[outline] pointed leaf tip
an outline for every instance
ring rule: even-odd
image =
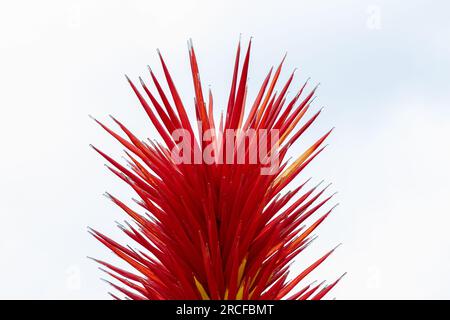
[[[344,244],[342,243],[340,243],[332,249],[331,252],[333,252],[341,246]]]

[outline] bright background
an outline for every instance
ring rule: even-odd
[[[250,98],[271,64],[277,64],[287,50],[288,56],[283,80],[294,67],[298,67],[296,86],[310,76],[313,84],[321,82],[314,108],[325,106],[325,111],[297,149],[299,153],[314,138],[332,126],[336,127],[327,150],[302,177],[300,182],[311,175],[314,183],[321,180],[332,181],[340,206],[318,232],[319,238],[293,267],[297,270],[338,243],[344,243],[310,278],[332,280],[345,271],[349,273],[329,297],[341,299],[450,298],[450,186],[450,110],[450,35],[449,4],[445,1],[259,1],[16,1],[0,3],[0,135],[1,139],[0,220],[0,298],[76,299],[81,298],[107,298],[108,286],[98,278],[103,276],[87,255],[119,261],[87,234],[87,225],[118,237],[114,222],[126,217],[101,195],[105,189],[125,199],[131,192],[102,167],[103,160],[87,146],[92,143],[119,157],[121,148],[88,118],[88,113],[108,122],[108,114],[115,115],[142,137],[157,137],[124,79],[124,72],[134,79],[141,75],[148,79],[145,65],[150,64],[161,75],[154,49],[161,48],[186,103],[193,101],[186,40],[193,37],[205,86],[212,85],[217,110],[222,109],[229,86],[235,48],[241,32],[244,44],[253,35],[254,43],[250,74]]]

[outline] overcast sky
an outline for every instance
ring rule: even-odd
[[[150,64],[161,75],[155,49],[161,48],[185,101],[192,102],[192,92],[186,41],[193,38],[204,84],[212,87],[218,112],[225,106],[236,45],[241,33],[244,43],[253,35],[254,42],[250,72],[249,97],[253,97],[267,70],[288,53],[283,79],[297,66],[296,85],[311,76],[311,84],[321,83],[315,108],[325,107],[324,112],[295,151],[301,152],[307,143],[331,127],[336,126],[328,148],[302,177],[331,182],[340,206],[317,232],[319,237],[294,266],[299,269],[340,242],[343,246],[309,278],[332,280],[347,270],[348,274],[330,296],[340,299],[450,298],[450,189],[449,185],[450,171],[450,37],[449,4],[445,1],[348,1],[259,1],[22,1],[0,3],[0,127],[2,175],[0,181],[0,298],[54,298],[58,299],[107,298],[108,286],[100,280],[103,275],[86,255],[119,261],[85,232],[89,225],[121,239],[114,223],[126,217],[101,195],[106,190],[125,198],[132,193],[104,169],[103,162],[88,146],[91,142],[118,157],[122,149],[88,118],[88,113],[106,121],[109,113],[115,115],[142,137],[157,137],[123,77],[124,72],[134,79],[140,75],[148,78],[145,65]]]

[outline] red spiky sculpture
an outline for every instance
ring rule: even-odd
[[[138,203],[146,213],[139,213],[112,195],[106,195],[130,216],[134,224],[119,225],[129,237],[140,245],[141,249],[135,249],[118,243],[99,232],[90,229],[92,235],[130,265],[134,272],[118,268],[104,261],[97,260],[117,282],[110,284],[127,299],[304,299],[321,299],[336,285],[340,278],[329,285],[300,285],[301,281],[332,253],[334,249],[288,280],[290,262],[314,240],[312,233],[331,212],[332,208],[311,223],[314,214],[330,200],[332,195],[321,200],[326,188],[319,190],[317,185],[304,191],[307,181],[290,191],[284,191],[294,178],[325,148],[321,146],[332,130],[321,137],[292,163],[285,160],[286,151],[298,139],[320,114],[321,109],[301,125],[299,123],[310,108],[316,88],[300,99],[307,83],[303,84],[293,99],[287,99],[287,91],[293,79],[293,72],[277,94],[275,90],[284,59],[273,74],[271,68],[249,110],[245,112],[251,40],[240,69],[240,45],[238,45],[225,119],[222,114],[217,127],[213,113],[213,98],[210,90],[206,101],[203,93],[196,56],[191,41],[188,46],[195,94],[195,110],[199,132],[212,131],[210,150],[214,160],[225,153],[224,133],[232,129],[239,132],[233,139],[232,159],[236,159],[237,150],[244,150],[245,155],[249,155],[251,143],[246,144],[242,137],[252,130],[276,130],[279,134],[276,142],[269,143],[268,156],[277,154],[279,165],[262,175],[263,163],[233,163],[213,162],[187,163],[174,161],[172,150],[181,150],[171,134],[178,129],[190,133],[193,140],[187,144],[191,153],[204,152],[208,147],[198,133],[194,136],[194,129],[163,58],[158,52],[171,97],[168,96],[151,70],[150,75],[159,98],[155,96],[140,78],[143,93],[127,78],[140,103],[164,142],[141,141],[121,123],[113,118],[126,137],[122,137],[99,121],[94,120],[124,146],[129,160],[126,167],[94,147],[110,163],[109,169],[132,188],[139,198]],[[119,299],[119,295],[111,294],[114,298]]]

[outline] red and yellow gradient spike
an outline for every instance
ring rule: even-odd
[[[320,200],[327,188],[318,190],[319,185],[302,192],[309,180],[292,190],[287,191],[287,187],[324,148],[323,144],[331,131],[326,133],[290,164],[284,159],[287,151],[317,118],[321,109],[299,126],[311,107],[316,88],[301,98],[307,83],[303,84],[292,99],[288,99],[287,92],[293,79],[293,73],[277,93],[276,89],[281,72],[284,58],[272,76],[273,67],[264,80],[247,116],[245,112],[247,96],[247,77],[249,68],[251,45],[250,41],[241,67],[241,48],[238,44],[227,109],[219,123],[215,124],[212,92],[204,96],[196,56],[191,42],[189,42],[189,54],[195,97],[194,106],[198,128],[201,132],[213,130],[212,148],[215,156],[225,153],[221,138],[228,129],[240,130],[243,135],[250,130],[279,130],[278,153],[281,166],[270,175],[263,175],[260,170],[263,164],[223,164],[219,163],[177,164],[171,157],[171,150],[177,146],[171,135],[175,129],[184,129],[192,135],[192,152],[205,150],[205,144],[195,136],[192,122],[176,88],[162,55],[158,53],[169,92],[165,92],[151,69],[149,76],[155,88],[153,93],[141,78],[142,91],[127,77],[132,89],[164,143],[160,143],[140,140],[120,122],[113,118],[123,134],[119,134],[97,120],[96,122],[126,148],[127,165],[121,164],[97,148],[93,147],[109,163],[108,168],[118,177],[132,188],[137,195],[136,202],[143,212],[139,213],[111,194],[106,195],[131,218],[132,222],[118,227],[139,246],[139,250],[120,244],[99,232],[91,229],[90,233],[131,267],[125,270],[94,258],[116,282],[110,284],[119,293],[111,294],[114,298],[145,299],[322,299],[342,277],[330,284],[301,284],[305,277],[329,257],[334,249],[328,252],[297,275],[289,277],[291,261],[315,239],[313,232],[329,215],[334,207],[314,219],[315,213],[327,206],[332,195]],[[236,137],[237,148],[241,146],[243,140]],[[250,147],[243,143],[247,155]]]

